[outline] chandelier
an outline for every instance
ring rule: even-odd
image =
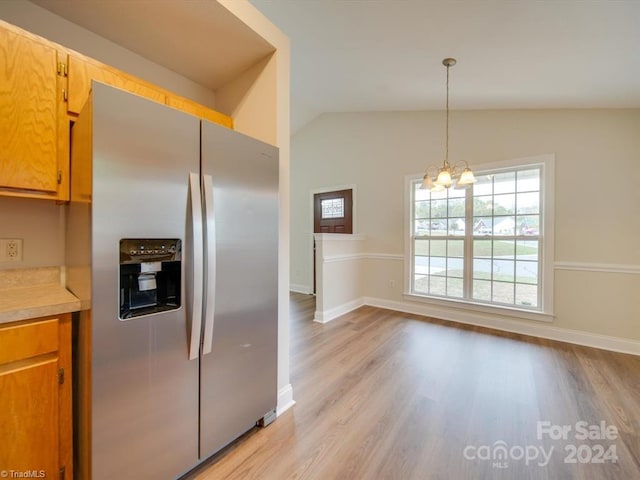
[[[455,58],[445,58],[442,62],[445,67],[447,72],[446,77],[446,132],[445,155],[443,166],[439,168],[436,166],[427,166],[421,187],[435,192],[442,191],[449,188],[454,184],[454,188],[466,188],[477,181],[467,162],[463,160],[451,166],[448,160],[449,146],[449,68],[456,64]]]

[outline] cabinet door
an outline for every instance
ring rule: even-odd
[[[56,354],[52,354],[21,362],[17,362],[0,367],[0,438],[4,439],[0,451],[0,465],[4,471],[35,471],[39,478],[58,478],[59,466],[59,407],[58,360]]]
[[[61,471],[65,472],[64,479],[73,478],[71,380],[72,376],[71,361],[71,314],[60,315],[0,325],[0,439],[10,441],[0,441],[0,470],[21,472],[28,471],[37,478],[62,478]]]
[[[28,192],[48,192],[55,195],[58,187],[58,133],[57,56],[57,50],[49,45],[0,25],[0,133],[0,189],[15,189]]]
[[[165,94],[160,88],[154,88],[151,84],[147,84],[126,73],[79,54],[71,53],[69,57],[68,76],[69,87],[68,98],[68,112],[79,114],[87,99],[91,86],[91,81],[95,80],[130,92],[160,103],[165,103]]]

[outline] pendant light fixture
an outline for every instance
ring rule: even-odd
[[[445,159],[442,167],[430,166],[426,169],[421,188],[437,192],[450,188],[453,184],[455,188],[465,188],[471,185],[477,181],[466,161],[461,161],[457,163],[452,167],[448,161],[449,145],[449,68],[456,64],[455,58],[445,58],[442,62],[445,67],[447,72],[446,79],[446,130]]]

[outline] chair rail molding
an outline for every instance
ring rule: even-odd
[[[626,264],[597,263],[573,262],[557,261],[554,264],[554,270],[580,271],[589,272],[614,273],[618,273],[636,275],[640,275],[640,265]]]

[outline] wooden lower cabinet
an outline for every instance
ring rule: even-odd
[[[71,314],[65,314],[0,325],[0,443],[0,469],[9,478],[48,478],[69,480],[73,478],[71,376]]]

